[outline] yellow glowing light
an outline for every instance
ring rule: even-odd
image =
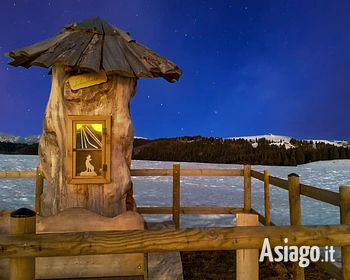
[[[102,132],[102,124],[89,124],[94,130],[98,132]],[[80,130],[82,128],[82,124],[76,124],[76,130]]]

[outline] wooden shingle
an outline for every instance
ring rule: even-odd
[[[168,81],[173,82],[179,79],[182,74],[182,70],[177,67],[174,63],[156,53],[144,46],[139,44],[131,38],[129,33],[125,32],[103,20],[99,16],[76,23],[69,24],[57,35],[36,44],[12,51],[6,54],[13,59],[9,64],[16,67],[21,66],[27,68],[32,66],[36,66],[48,68],[54,64],[62,64],[71,67],[76,70],[80,70],[88,72],[99,72],[101,68],[108,74],[116,74],[129,77],[146,78],[162,77]]]

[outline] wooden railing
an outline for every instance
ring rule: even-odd
[[[325,270],[336,279],[350,280],[350,188],[341,186],[338,193],[318,188],[300,183],[298,174],[290,174],[287,180],[270,176],[267,170],[262,173],[252,170],[249,165],[241,169],[180,169],[180,165],[175,164],[172,169],[137,169],[131,170],[131,176],[173,176],[173,195],[172,206],[166,207],[138,207],[137,211],[142,214],[172,214],[176,229],[170,231],[156,230],[150,231],[128,232],[88,233],[76,233],[69,235],[42,234],[38,236],[34,234],[16,237],[12,236],[0,236],[0,245],[7,247],[0,253],[0,257],[28,257],[51,256],[83,254],[106,253],[112,252],[117,253],[128,252],[142,252],[214,250],[261,249],[264,237],[268,237],[272,246],[284,246],[282,235],[290,240],[288,245],[333,246],[342,247],[342,270],[332,263],[321,260],[316,264]],[[180,205],[180,176],[244,176],[244,207],[185,207]],[[180,229],[180,214],[233,214],[242,213],[252,213],[258,215],[260,222],[267,227],[231,228],[189,229]],[[341,225],[313,226],[301,226],[301,206],[300,199],[301,195],[340,207],[340,213]],[[270,185],[278,187],[288,191],[289,195],[290,219],[291,226],[278,227],[271,221],[270,208]],[[0,171],[0,178],[36,178],[36,197],[35,206],[36,212],[40,214],[40,197],[43,191],[43,184],[44,178],[38,168],[37,171]],[[251,177],[264,182],[264,215],[251,208]],[[128,237],[113,246],[101,246],[98,239],[105,240],[114,237],[122,238],[123,236]],[[295,264],[293,268],[294,279],[304,279],[304,269]],[[68,244],[64,251],[58,251],[59,242],[64,242]],[[77,247],[75,242],[69,244],[69,240],[80,240],[79,250],[72,250]],[[24,244],[26,240],[31,240],[31,249]],[[89,250],[87,246],[93,246],[94,250]],[[85,245],[84,238],[88,238]]]

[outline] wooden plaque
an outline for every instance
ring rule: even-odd
[[[73,76],[69,78],[68,77],[68,81],[72,90],[77,90],[79,89],[88,87],[99,84],[107,82],[107,78],[106,74],[104,70],[100,70],[99,73],[89,73]]]

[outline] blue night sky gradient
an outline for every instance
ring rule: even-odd
[[[0,49],[2,53],[36,43],[59,33],[66,24],[98,16],[123,30],[130,32],[133,39],[174,62],[184,71],[179,81],[172,84],[160,78],[139,80],[137,93],[131,104],[131,113],[136,135],[149,138],[170,137],[186,135],[196,135],[220,137],[255,135],[271,133],[305,139],[350,140],[350,1],[306,1],[302,0],[286,1],[281,0],[267,1],[220,1],[114,0],[20,1],[4,1],[0,13]],[[2,55],[0,66],[0,131],[23,136],[41,133],[44,113],[50,92],[51,76],[47,75],[49,69],[34,67],[28,69],[6,65],[12,60]]]

